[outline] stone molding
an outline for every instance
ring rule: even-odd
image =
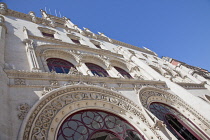
[[[55,34],[57,32],[51,29],[42,27],[38,27],[38,29],[42,32],[43,32],[51,34]]]
[[[67,34],[67,36],[71,39],[78,40],[82,39],[78,36],[73,34]]]
[[[30,35],[29,34],[29,38],[32,39],[36,40],[50,42],[50,43],[54,43],[57,45],[49,44],[37,46],[36,51],[39,51],[45,48],[54,48],[65,49],[63,48],[67,49],[76,50],[84,51],[88,52],[93,53],[104,55],[106,56],[106,55],[114,57],[118,57],[122,58],[124,57],[120,54],[115,53],[107,50],[91,48],[86,45],[71,44],[71,43],[64,42],[59,39],[49,38],[41,37]]]
[[[210,122],[204,117],[195,110],[181,99],[181,98],[166,91],[164,91],[160,89],[148,87],[145,87],[138,91],[139,95],[140,101],[145,108],[148,108],[150,104],[154,102],[158,102],[166,104],[170,106],[186,117],[188,119],[192,121],[190,122],[196,122],[195,124],[203,133],[201,134],[205,133],[207,136],[210,135],[210,129],[209,131],[210,126]],[[189,117],[190,116],[192,117]]]
[[[73,53],[70,51],[63,50],[53,49],[46,49],[48,50],[44,50],[43,53],[40,54],[40,56],[43,56],[46,61],[48,58],[58,58],[63,59],[67,61],[71,62],[70,60],[72,59],[76,61],[78,61],[78,56]]]
[[[82,54],[79,56],[79,61],[83,63],[87,63],[85,62],[90,63],[96,64],[100,66],[101,66],[106,69],[108,68],[109,62],[103,58],[103,56],[96,55],[90,54],[84,54],[86,53]]]
[[[141,108],[134,103],[130,100],[124,97],[118,93],[102,88],[98,88],[90,86],[79,85],[77,86],[69,86],[54,90],[44,96],[35,104],[25,118],[20,130],[19,136],[19,140],[26,139],[30,139],[34,140],[39,138],[47,140],[48,139],[55,139],[56,135],[56,132],[58,132],[59,126],[65,118],[68,115],[80,110],[87,109],[95,109],[106,110],[113,113],[120,115],[122,117],[126,117],[125,113],[126,114],[130,114],[130,119],[136,118],[148,128],[149,128],[158,139],[163,140],[163,139],[158,133],[156,129],[152,127],[152,126],[144,115]],[[68,109],[68,111],[65,110],[66,106]],[[139,132],[145,135],[146,131],[145,133]],[[57,119],[57,113],[59,117]]]
[[[95,45],[101,45],[102,43],[96,40],[90,39],[90,42],[94,44]]]
[[[114,84],[119,83],[116,85],[120,85],[122,86],[115,87],[113,88],[120,89],[126,89],[124,88],[131,90],[135,89],[136,90],[140,89],[143,87],[154,87],[159,88],[164,90],[168,90],[168,88],[165,82],[159,81],[144,80],[138,79],[126,79],[122,78],[102,77],[97,77],[85,75],[75,75],[69,74],[55,73],[47,72],[33,71],[29,71],[11,70],[5,69],[4,71],[6,72],[7,76],[11,79],[24,79],[24,81],[31,80],[29,79],[33,78],[33,80],[42,80],[40,81],[47,80],[52,80],[52,78],[56,79],[58,82],[61,81],[66,81],[66,84],[69,84],[69,82],[71,83],[70,79],[74,79],[71,81],[79,83],[80,81],[87,82],[91,81],[94,84],[99,84],[100,86],[100,83]],[[37,87],[42,88],[45,86],[50,86],[50,83],[49,85],[45,85],[21,84],[12,84],[12,83],[8,86],[15,87]],[[125,84],[129,84],[134,86],[132,87],[127,88],[123,86]],[[57,88],[59,87],[58,85]],[[114,87],[109,87],[112,88]]]
[[[190,83],[175,83],[181,86],[186,89],[206,89],[204,85],[206,84],[200,83],[202,84]]]

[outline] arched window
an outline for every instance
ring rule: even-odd
[[[149,109],[157,118],[163,121],[167,126],[167,127],[172,134],[179,140],[199,140],[200,138],[182,121],[181,120],[180,118],[184,118],[185,117],[174,109],[164,104],[160,103],[152,103],[151,105],[150,103]]]
[[[85,63],[86,65],[91,71],[93,75],[97,75],[101,77],[108,77],[109,76],[107,72],[105,71],[107,70],[105,70],[101,67],[97,65],[90,63]]]
[[[74,65],[69,62],[62,59],[54,58],[51,58],[47,59],[47,64],[50,71],[52,71],[52,70],[56,72],[57,73],[68,73],[71,67],[74,67],[75,69]]]
[[[119,117],[111,113],[98,110],[82,110],[84,111],[77,112],[66,118],[60,127],[57,136],[57,140],[87,140],[144,140],[143,136],[131,125],[127,122]]]
[[[114,67],[123,77],[128,78],[132,78],[130,74],[124,70],[118,67]]]

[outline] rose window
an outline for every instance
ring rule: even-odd
[[[58,140],[144,140],[143,136],[132,126],[127,122],[119,117],[113,114],[107,112],[96,110],[85,110],[76,113],[66,118],[60,127],[57,137]]]

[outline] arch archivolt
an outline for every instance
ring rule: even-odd
[[[82,54],[79,56],[80,60],[79,61],[83,63],[92,63],[100,66],[105,69],[107,69],[109,65],[109,64],[108,60],[105,60],[109,58],[103,58],[102,56],[89,54]]]
[[[210,135],[210,129],[209,131],[210,126],[210,122],[207,120],[195,110],[186,103],[180,98],[176,95],[174,95],[166,91],[164,91],[160,89],[149,87],[144,87],[146,88],[142,88],[139,92],[140,101],[142,105],[146,108],[149,108],[149,105],[154,102],[159,102],[167,105],[170,106],[176,110],[184,116],[185,117],[179,118],[183,120],[183,121],[187,121],[187,120],[194,123],[198,129],[202,131],[202,135],[203,133],[205,137],[206,136]],[[196,129],[195,131],[197,131]]]
[[[128,72],[129,70],[127,66],[125,61],[113,60],[108,61],[110,62],[110,66],[114,67],[115,66],[120,68]]]
[[[73,60],[75,62],[73,62],[74,64],[77,60],[77,56],[69,51],[61,50],[53,49],[50,49],[43,51],[42,55],[46,61],[48,58],[58,58],[63,59],[67,61]]]
[[[67,86],[56,89],[48,93],[39,100],[32,108],[27,115],[22,125],[21,131],[19,135],[19,140],[26,139],[37,140],[38,139],[48,140],[46,139],[52,140],[56,139],[56,135],[58,131],[59,127],[65,119],[67,117],[71,114],[81,110],[88,109],[97,109],[107,111],[117,115],[131,123],[138,131],[146,137],[152,137],[160,139],[163,139],[159,134],[149,123],[143,113],[141,109],[131,101],[123,96],[116,92],[99,87],[86,85],[76,85],[72,86]]]

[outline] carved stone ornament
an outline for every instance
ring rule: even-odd
[[[30,108],[30,106],[26,103],[22,104],[20,104],[17,109],[20,113],[18,114],[18,118],[21,120],[23,120],[27,114]]]
[[[5,3],[1,2],[0,5],[0,14],[4,15],[5,13],[6,15],[7,9],[7,5]]]
[[[72,67],[71,67],[68,74],[75,75],[81,75],[81,71],[80,73],[76,68]]]
[[[130,100],[113,91],[103,88],[90,86],[80,85],[76,86],[70,86],[64,87],[54,90],[46,95],[45,98],[42,98],[35,104],[25,120],[24,120],[19,137],[19,140],[29,140],[27,139],[36,140],[40,140],[55,139],[59,125],[65,117],[77,111],[84,109],[99,108],[102,110],[106,110],[112,112],[116,114],[120,114],[120,112],[127,112],[128,113],[140,121],[145,124],[145,126],[153,132],[159,140],[164,140],[149,123],[141,111],[141,109]],[[115,112],[118,110],[112,108],[118,108],[119,113]],[[121,113],[121,116],[127,116],[123,113]],[[98,105],[102,103],[102,106]]]
[[[155,116],[154,121],[155,119],[155,123],[153,127],[154,129],[158,130],[163,127],[166,128],[166,126],[163,121],[162,121],[158,119],[157,120]]]
[[[51,87],[44,87],[42,94],[43,97],[44,95],[54,89]]]
[[[30,11],[29,14],[31,17],[32,22],[37,23],[38,21],[34,12]]]
[[[14,84],[17,85],[26,85],[25,79],[20,78],[16,78],[15,80],[14,78]]]
[[[59,84],[57,80],[51,80],[49,81],[51,86],[59,86]]]

